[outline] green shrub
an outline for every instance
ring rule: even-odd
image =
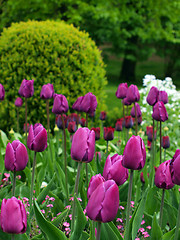
[[[1,64],[0,71],[0,79],[5,88],[6,93],[4,102],[0,103],[1,119],[0,129],[8,130],[16,125],[16,115],[14,103],[17,96],[20,85],[23,79],[34,79],[34,86],[35,92],[33,97],[28,99],[28,122],[33,123],[40,122],[46,126],[46,112],[45,101],[39,98],[42,85],[49,83],[54,85],[55,92],[66,96],[68,100],[70,108],[77,97],[85,94],[90,91],[97,96],[99,112],[104,102],[105,94],[103,90],[106,82],[104,66],[99,49],[96,47],[95,42],[90,39],[87,33],[80,31],[76,28],[63,22],[47,21],[39,22],[37,21],[31,21],[12,24],[12,26],[4,30],[0,39],[0,60]],[[20,115],[20,127],[24,122],[24,107]],[[54,123],[55,117],[51,112],[50,117],[51,123]],[[52,110],[53,99],[49,102]]]

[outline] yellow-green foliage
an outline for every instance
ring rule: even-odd
[[[12,24],[12,26],[4,30],[0,39],[0,60],[1,64],[0,69],[0,82],[4,85],[6,93],[4,102],[0,103],[0,113],[1,123],[0,128],[8,130],[11,126],[16,125],[16,117],[14,103],[17,96],[20,85],[23,79],[34,79],[34,86],[35,92],[33,97],[28,99],[28,111],[30,115],[28,117],[28,122],[33,123],[40,122],[46,126],[46,114],[45,101],[39,98],[42,85],[49,83],[53,84],[56,93],[65,95],[68,100],[70,108],[77,97],[85,94],[90,91],[97,96],[99,108],[103,105],[104,93],[103,89],[106,82],[104,66],[99,49],[96,47],[95,42],[90,39],[87,33],[80,31],[76,28],[63,22],[48,21],[37,22],[39,21],[31,21]],[[21,127],[24,122],[24,107],[21,110]],[[50,111],[51,122],[54,123],[55,116]],[[53,99],[50,103],[52,109]]]

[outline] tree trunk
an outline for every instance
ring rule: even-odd
[[[120,75],[120,81],[123,82],[123,81],[128,82],[135,82],[136,80],[135,74],[136,66],[136,61],[135,61],[128,59],[125,57],[123,60],[122,67]]]

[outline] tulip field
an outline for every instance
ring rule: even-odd
[[[123,240],[180,240],[180,156],[180,94],[173,83],[171,77],[161,81],[152,75],[146,75],[143,80],[143,84],[140,90],[135,84],[120,83],[115,94],[119,103],[119,117],[114,125],[107,126],[108,113],[102,109],[99,117],[95,120],[98,103],[94,94],[89,92],[83,96],[79,96],[72,106],[68,106],[67,97],[59,93],[55,93],[53,85],[49,83],[42,86],[39,97],[46,102],[47,118],[47,123],[44,127],[40,122],[27,122],[28,110],[28,104],[33,98],[34,91],[36,91],[35,80],[23,80],[19,89],[19,97],[14,100],[17,112],[17,129],[13,129],[9,132],[0,131],[0,145],[1,149],[0,162],[0,176],[1,180],[0,193],[1,212],[0,217],[0,240],[55,240],[59,239],[84,240]],[[19,125],[18,108],[24,109],[24,126]],[[0,83],[0,94],[1,104],[6,100],[6,90]],[[49,115],[54,115],[54,124],[50,123]],[[49,103],[50,98],[54,98],[52,107]]]

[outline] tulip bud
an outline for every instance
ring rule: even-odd
[[[21,84],[20,89],[19,87],[19,92],[20,96],[27,98],[29,98],[33,96],[34,92],[34,80],[28,80],[24,79]]]
[[[150,151],[151,149],[152,142],[148,140],[147,141],[147,146]]]
[[[130,169],[135,170],[139,170],[143,168],[145,164],[146,158],[146,153],[145,146],[143,141],[139,136],[135,136],[133,135],[128,141],[126,145],[124,150],[123,155],[122,165],[127,168]]]
[[[77,128],[76,126],[76,122],[74,121],[72,121],[68,123],[68,129],[69,133],[75,133]]]
[[[32,124],[30,127],[28,136],[27,141],[27,145],[29,149],[34,151],[36,152],[40,152],[44,151],[47,147],[47,132],[45,128],[44,128],[42,124],[36,124],[33,126]]]
[[[125,128],[129,129],[130,127],[131,129],[134,124],[133,120],[131,116],[125,116]]]
[[[162,139],[162,147],[165,149],[169,148],[170,146],[169,136],[163,136]]]
[[[57,121],[57,125],[59,129],[63,129],[62,118],[61,114],[60,116],[59,114],[57,117],[56,123]],[[65,126],[66,129],[68,126],[68,119],[66,115],[64,113],[63,115]]]
[[[5,91],[3,86],[4,85],[0,84],[0,99],[1,101],[4,100],[5,95]]]
[[[106,112],[102,111],[101,113],[100,111],[100,120],[104,121],[105,120],[107,115],[106,116]]]
[[[91,113],[95,112],[97,105],[97,103],[96,96],[94,95],[91,92],[87,93],[84,97],[83,95],[82,100],[80,106],[80,110],[83,112],[87,113]]]
[[[137,86],[132,84],[133,85],[130,85],[127,91],[126,97],[128,102],[132,103],[137,102],[140,100],[140,96],[139,91]]]
[[[147,103],[152,106],[154,106],[158,101],[159,90],[155,87],[154,86],[152,87],[151,88],[146,99]]]
[[[118,131],[122,131],[123,127],[122,125],[123,123],[123,119],[118,119],[115,125],[115,130]]]
[[[26,132],[26,124],[24,123],[23,127],[23,131]],[[27,125],[27,132],[29,132],[30,126],[28,122]]]
[[[180,149],[177,149],[171,161],[170,162],[170,169],[172,181],[175,184],[180,185],[180,166],[179,168],[180,164]]]
[[[103,182],[105,182],[104,176],[103,178],[101,175],[102,174],[98,174],[96,175],[91,177],[91,179],[89,183],[87,194],[87,198],[89,199],[92,194],[97,187]]]
[[[136,107],[137,117],[140,117],[142,114],[140,107],[141,106],[137,103],[135,103]],[[131,116],[134,117],[135,117],[135,110],[134,105],[131,110]]]
[[[90,130],[87,128],[79,128],[75,133],[73,137],[73,139],[71,149],[71,156],[73,160],[78,161],[86,162],[90,162],[93,160],[95,149],[95,132]]]
[[[54,91],[53,84],[48,83],[48,84],[43,85],[41,89],[40,97],[43,99],[49,99],[53,97]]]
[[[167,120],[168,118],[168,114],[165,107],[163,102],[162,101],[160,102],[158,101],[153,107],[153,112],[152,116],[154,120],[155,119],[157,121],[161,121],[163,122]]]
[[[116,183],[119,186],[123,184],[128,178],[129,174],[128,169],[123,167],[122,164],[122,156],[117,154],[116,154],[112,156],[113,157],[108,156],[106,160],[103,172],[103,177],[107,180],[113,179]]]
[[[1,213],[0,217],[1,227],[3,231],[4,232],[14,234],[21,234],[26,232],[27,224],[27,217],[25,208],[22,202],[14,197],[10,198],[12,199],[3,199],[1,206]]]
[[[94,127],[90,129],[93,130],[95,133],[95,139],[96,141],[100,139],[100,128],[99,127],[95,128]]]
[[[103,222],[109,222],[113,220],[115,218],[118,211],[119,205],[119,190],[114,180],[110,180],[103,182],[97,186],[97,187],[92,193],[90,196],[86,209],[87,211],[87,215],[91,220]]]
[[[9,143],[7,144],[5,156],[5,167],[7,170],[14,171],[19,171],[24,170],[27,164],[28,160],[28,155],[27,150],[24,144],[23,144],[18,140],[16,140],[11,143],[13,144]]]
[[[17,107],[21,107],[23,103],[23,100],[19,97],[17,97],[15,101],[15,106]]]
[[[85,118],[81,118],[80,121],[81,126],[84,127],[86,126],[86,119]]]
[[[167,160],[169,161],[166,161],[160,164],[155,174],[155,185],[159,188],[167,189],[171,189],[174,185],[172,181],[169,167],[170,163],[171,160]]]
[[[54,94],[54,101],[52,111],[55,115],[56,114],[66,113],[68,110],[69,109],[68,102],[65,96],[61,94]]]
[[[164,104],[168,103],[168,95],[166,91],[159,91],[158,101],[162,101]]]
[[[68,117],[68,121],[71,122],[73,121],[77,123],[78,122],[78,118],[79,118],[78,114],[74,113],[71,113]]]
[[[131,105],[131,103],[132,102],[128,101],[127,97],[123,99],[122,102],[123,104],[127,106]]]
[[[125,98],[127,93],[128,87],[127,83],[121,83],[121,85],[120,83],[116,92],[116,97],[122,99],[124,99]]]
[[[114,131],[115,129],[110,126],[111,127],[104,127],[104,139],[107,141],[113,140],[114,138]]]
[[[139,126],[142,122],[142,116],[141,116],[137,118],[138,120],[138,124]]]
[[[81,111],[81,104],[83,96],[79,96],[81,97],[78,97],[74,104],[72,105],[72,109],[73,109],[79,112]]]
[[[148,141],[152,142],[153,138],[153,127],[151,126],[148,127],[147,125],[146,129],[146,133],[148,137]],[[156,138],[156,132],[157,132],[155,129],[154,134],[154,141]]]

